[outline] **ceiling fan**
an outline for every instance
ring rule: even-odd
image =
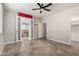
[[[50,3],[46,5],[39,3],[36,4],[40,7],[39,8],[35,8],[31,10],[40,10],[40,13],[42,13],[42,9],[48,11],[52,11],[50,9],[46,9],[46,7],[48,7],[52,5],[52,3]]]

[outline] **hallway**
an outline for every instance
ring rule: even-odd
[[[79,55],[79,48],[78,45],[79,47],[79,42],[72,42],[72,45],[71,46],[60,43],[58,43],[54,41],[42,39],[35,40],[37,39],[28,41],[24,39],[23,40],[22,42],[21,42],[9,44],[6,45],[3,50],[2,53],[3,56],[70,56],[77,55],[75,56]]]

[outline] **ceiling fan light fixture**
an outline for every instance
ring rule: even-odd
[[[50,9],[46,9],[46,7],[48,7],[52,5],[52,3],[50,3],[44,6],[43,2],[41,5],[41,3],[37,3],[37,4],[39,7],[40,8],[31,9],[34,10],[40,10],[40,13],[42,13],[42,10],[51,11]]]
[[[39,12],[42,13],[42,10]]]

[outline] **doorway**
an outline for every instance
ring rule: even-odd
[[[71,17],[71,42],[72,46],[76,46],[74,47],[78,48],[79,42],[79,15],[74,15],[76,16]]]
[[[24,39],[28,40],[32,38],[32,19],[20,17],[18,17],[18,19],[16,21],[16,41],[20,41]]]

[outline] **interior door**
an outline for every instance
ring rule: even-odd
[[[43,38],[43,23],[38,23],[38,38]]]

